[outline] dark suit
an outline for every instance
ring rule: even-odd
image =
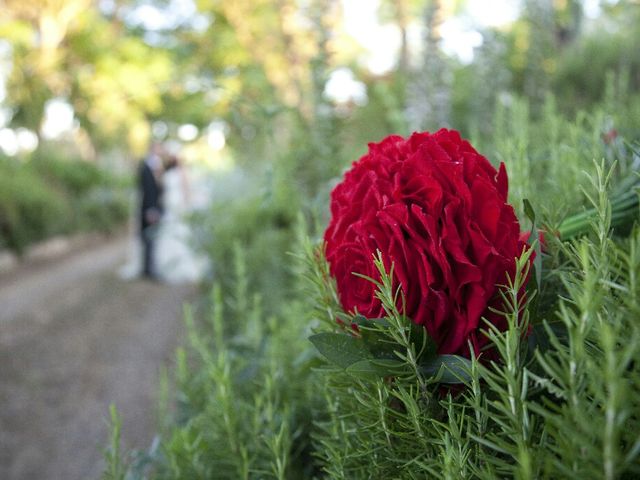
[[[139,170],[139,189],[141,196],[141,209],[140,213],[141,229],[141,237],[143,245],[143,274],[146,276],[154,276],[153,254],[154,240],[153,226],[158,222],[151,222],[149,216],[155,214],[158,218],[162,211],[161,201],[162,189],[147,161],[143,161]]]

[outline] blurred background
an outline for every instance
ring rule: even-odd
[[[628,147],[640,134],[640,2],[634,0],[154,0],[2,0],[0,11],[0,301],[0,420],[0,478],[89,478],[96,474],[108,403],[124,404],[124,437],[139,448],[150,442],[154,429],[151,417],[159,365],[171,355],[178,339],[182,300],[201,301],[213,278],[225,289],[239,287],[232,271],[248,275],[243,291],[260,293],[265,314],[278,314],[295,290],[295,273],[287,267],[300,216],[306,219],[310,235],[319,235],[327,223],[329,192],[342,171],[366,152],[366,144],[390,134],[455,127],[493,162],[506,161],[512,181],[511,200],[519,212],[523,197],[540,201],[551,191],[558,201],[544,208],[549,218],[561,219],[567,208],[583,204],[580,170],[594,158],[637,160]],[[197,287],[126,283],[114,272],[126,262],[136,241],[136,168],[154,140],[180,155],[193,182],[206,190],[206,199],[190,215],[194,247],[205,253],[213,266]],[[50,240],[76,238],[82,233],[84,241],[58,248]],[[68,462],[69,452],[84,448],[86,462]],[[54,254],[30,263],[44,243]]]
[[[79,229],[106,228],[121,221],[124,213],[118,199],[119,188],[126,188],[134,160],[142,157],[152,139],[177,143],[188,162],[224,171],[239,167],[265,171],[288,160],[287,180],[312,195],[345,166],[345,159],[357,159],[368,141],[376,141],[388,134],[452,126],[473,139],[487,137],[497,127],[496,112],[526,98],[525,115],[537,116],[551,96],[558,110],[569,115],[604,103],[613,112],[616,97],[637,105],[636,94],[640,85],[639,4],[632,0],[534,0],[485,2],[478,0],[342,0],[136,1],[114,0],[4,0],[0,21],[0,150],[2,222],[0,245],[18,250],[48,235]],[[603,119],[602,130],[632,128],[638,125],[610,125]]]

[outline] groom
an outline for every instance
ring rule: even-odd
[[[143,247],[143,276],[152,280],[157,278],[154,266],[154,239],[157,228],[156,228],[162,214],[162,207],[161,203],[162,189],[160,180],[162,173],[162,145],[158,143],[154,143],[141,165],[139,172],[139,187],[141,195],[141,236]]]

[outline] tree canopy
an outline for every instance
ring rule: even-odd
[[[585,13],[581,0],[562,2],[531,0],[524,2],[519,18],[506,27],[483,27],[483,43],[469,66],[442,52],[441,26],[456,15],[464,19],[466,2],[428,1],[379,2],[378,20],[398,31],[399,45],[394,69],[382,75],[373,75],[358,61],[362,48],[345,30],[343,0],[193,0],[121,0],[94,2],[87,0],[6,0],[0,15],[0,37],[9,46],[11,71],[5,72],[6,96],[2,105],[9,113],[10,125],[41,134],[47,102],[55,98],[71,105],[78,128],[96,152],[117,146],[139,154],[147,145],[156,122],[161,122],[164,134],[173,135],[180,125],[191,124],[203,134],[212,122],[224,121],[231,133],[230,143],[242,143],[248,138],[259,140],[277,131],[280,138],[291,134],[293,124],[307,131],[328,108],[324,90],[332,72],[342,67],[352,69],[357,80],[366,84],[368,101],[386,101],[386,116],[408,115],[401,123],[417,124],[467,122],[455,116],[489,108],[485,104],[478,108],[478,97],[491,104],[500,89],[484,94],[482,84],[472,82],[484,71],[495,79],[504,78],[504,86],[540,99],[551,86],[578,103],[592,101],[604,91],[603,74],[591,75],[583,53],[597,49],[600,69],[627,71],[636,83],[640,62],[632,52],[634,43],[623,38],[638,38],[638,14],[629,1],[603,2],[601,24],[617,28],[585,30]],[[377,95],[385,87],[392,98]],[[582,91],[571,90],[570,84],[583,86]],[[349,116],[358,110],[347,106]]]

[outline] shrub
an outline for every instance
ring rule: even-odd
[[[530,295],[527,299],[518,293],[527,274],[527,258],[522,258],[512,282],[503,288],[508,331],[490,330],[489,335],[500,356],[498,361],[482,362],[472,356],[471,363],[454,374],[461,384],[450,388],[439,383],[438,377],[413,367],[411,355],[398,347],[398,357],[412,373],[383,375],[364,371],[347,373],[338,367],[328,367],[325,377],[325,414],[319,418],[314,451],[322,463],[324,472],[331,478],[486,478],[636,478],[640,473],[637,431],[640,426],[640,369],[640,328],[636,322],[640,292],[636,281],[640,268],[638,258],[640,231],[636,228],[628,240],[614,240],[610,235],[611,217],[604,171],[600,169],[591,192],[597,214],[591,235],[564,245],[556,242],[551,246],[567,263],[552,273],[562,279],[562,295],[551,315],[538,317]],[[410,329],[411,321],[399,314],[392,300],[387,303],[391,329]],[[379,289],[382,298],[394,298],[390,282]],[[393,334],[377,330],[382,344],[395,341]],[[333,308],[323,301],[319,309]]]
[[[215,276],[225,292],[230,289],[235,270],[232,252],[237,246],[242,250],[250,269],[247,281],[251,292],[260,292],[265,302],[264,307],[269,314],[278,312],[281,305],[289,299],[292,282],[292,276],[289,267],[289,254],[294,246],[294,228],[297,212],[300,207],[299,195],[279,172],[257,177],[243,177],[235,187],[242,195],[215,202],[209,210],[196,214],[193,224],[196,230],[196,237],[212,260]],[[220,185],[226,180],[222,179]]]
[[[43,152],[37,151],[32,158],[18,160],[0,157],[0,245],[21,252],[30,244],[54,235],[93,230],[108,231],[123,223],[128,216],[128,195],[125,185],[112,175],[87,162],[76,160],[66,160],[53,154],[50,158]]]
[[[113,182],[111,176],[94,164],[80,159],[70,158],[66,158],[55,152],[39,150],[37,150],[31,158],[29,166],[39,177],[44,179],[50,184],[67,192],[75,196],[83,195],[93,188],[98,185],[107,185]]]
[[[51,189],[47,183],[33,174],[30,170],[6,159],[0,159],[0,236],[5,246],[20,252],[30,243],[53,235],[67,232],[72,211],[71,206],[64,194],[58,191]]]
[[[244,479],[253,478],[312,478],[313,464],[310,451],[312,420],[312,407],[316,400],[311,368],[316,359],[310,353],[306,339],[310,332],[307,324],[299,320],[304,317],[304,305],[298,301],[291,301],[281,307],[278,315],[267,315],[262,306],[262,295],[248,289],[244,251],[237,247],[233,256],[236,273],[230,291],[214,284],[207,307],[203,313],[186,308],[187,345],[177,351],[175,373],[175,411],[163,409],[159,448],[127,456],[130,474],[135,478],[177,479],[212,478]],[[108,459],[123,457],[112,449]]]

